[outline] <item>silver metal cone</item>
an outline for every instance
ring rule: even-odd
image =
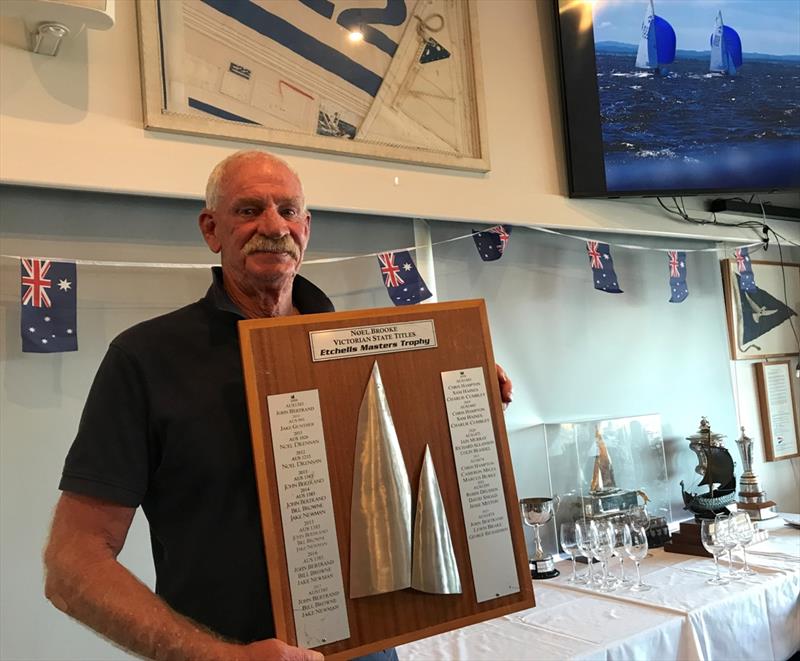
[[[462,592],[459,574],[446,515],[436,474],[429,447],[427,445],[420,477],[414,530],[412,587],[421,591],[439,594],[458,594]]]
[[[411,581],[411,487],[376,361],[360,407],[355,454],[351,511],[350,559],[350,597],[354,598],[389,592],[410,587]]]

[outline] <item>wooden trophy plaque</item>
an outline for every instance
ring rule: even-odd
[[[484,301],[475,300],[446,303],[240,321],[240,338],[271,595],[277,637],[290,644],[313,648],[332,660],[351,658],[534,606],[534,600]],[[420,481],[427,445],[438,482],[440,500],[449,526],[450,552],[460,578],[460,593],[434,594],[410,587],[359,597],[351,597],[351,519],[352,504],[373,501],[380,507],[385,494],[373,484],[371,492],[359,481],[354,498],[354,477],[363,479],[364,466],[356,467],[360,413],[368,385],[375,391],[373,371],[376,361],[396,435],[398,466],[407,474],[410,491],[412,531]],[[395,558],[380,559],[390,568]],[[358,561],[352,572],[364,572]],[[353,524],[354,534],[364,526]]]

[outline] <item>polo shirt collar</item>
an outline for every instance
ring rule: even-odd
[[[296,274],[293,286],[292,297],[293,305],[303,314],[334,311],[333,305],[326,295],[312,283],[301,276]],[[212,266],[212,283],[208,290],[205,298],[219,310],[226,311],[236,315],[241,318],[246,318],[238,306],[233,302],[224,288],[222,267],[218,266]]]

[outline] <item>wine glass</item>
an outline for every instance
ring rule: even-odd
[[[624,576],[624,560],[625,556],[624,545],[624,527],[626,523],[626,517],[618,517],[614,519],[612,524],[615,535],[615,545],[613,551],[613,555],[619,558],[619,565],[620,571],[619,576],[616,580],[620,585],[627,586],[631,585],[632,581]]]
[[[572,561],[572,575],[567,582],[575,584],[585,582],[578,577],[576,566],[576,555],[579,550],[577,542],[576,526],[574,522],[562,522],[560,525],[560,542],[564,551],[569,554]]]
[[[723,578],[720,574],[718,557],[725,550],[721,538],[716,529],[716,520],[712,519],[704,519],[701,524],[701,542],[706,551],[712,555],[714,559],[716,571],[716,576],[707,580],[707,583],[714,585],[726,585],[730,582],[727,578]]]
[[[597,523],[594,520],[590,525],[590,546],[592,553],[601,561],[602,575],[602,580],[599,586],[599,590],[605,592],[610,592],[614,590],[615,586],[608,576],[608,561],[612,556],[615,543],[614,529],[608,521]]]
[[[628,515],[630,518],[633,526],[640,527],[646,531],[649,527],[650,523],[650,518],[645,505],[638,505],[628,509]]]
[[[717,514],[715,518],[715,529],[724,550],[728,556],[728,565],[729,569],[728,576],[729,580],[740,580],[741,577],[736,574],[733,568],[732,553],[733,549],[738,545],[738,539],[734,534],[732,517],[728,514]]]
[[[646,531],[649,529],[651,523],[649,514],[645,504],[641,505],[636,505],[628,510],[628,515],[631,519],[632,524],[641,528]],[[648,553],[647,558],[652,556]]]
[[[734,522],[733,527],[735,535],[742,548],[743,554],[743,566],[740,571],[740,574],[745,577],[754,576],[758,574],[750,568],[747,561],[746,548],[753,540],[755,533],[754,527],[750,516],[745,512],[738,512],[733,516]]]
[[[593,557],[590,544],[590,524],[585,520],[580,520],[575,522],[576,543],[581,555],[587,558],[588,570],[588,576],[585,582],[589,585],[595,584],[595,578],[593,568]]]
[[[648,543],[646,531],[642,526],[638,525],[634,522],[629,523],[625,523],[623,529],[623,543],[626,555],[635,563],[637,575],[637,582],[630,587],[631,591],[640,592],[651,590],[652,586],[642,582],[640,571],[640,564],[643,558],[647,555],[648,549]]]

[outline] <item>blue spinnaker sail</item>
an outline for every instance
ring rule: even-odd
[[[741,67],[743,62],[742,53],[742,47],[741,40],[737,32],[732,28],[727,25],[723,27],[723,39],[728,52],[728,54],[733,64],[737,69]]]
[[[723,23],[721,10],[716,17],[715,27],[710,39],[711,49],[709,71],[726,73],[734,76],[743,63],[741,39],[736,31]]]
[[[663,18],[656,15],[654,19],[655,34],[658,64],[661,65],[668,64],[674,61],[676,52],[676,35],[674,30],[670,24]]]
[[[641,30],[641,36],[637,54],[636,67],[644,69],[656,69],[663,65],[673,62],[676,54],[676,37],[674,29],[666,20],[656,14],[651,0],[646,9]]]

